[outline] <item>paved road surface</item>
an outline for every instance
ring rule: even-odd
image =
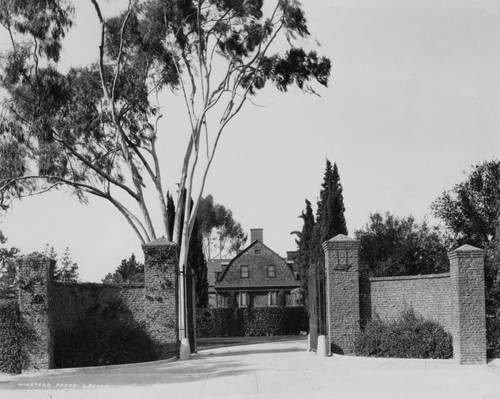
[[[16,376],[0,375],[0,399],[21,398],[65,398],[72,399],[89,398],[179,398],[299,398],[303,399],[326,398],[369,398],[398,399],[409,398],[500,399],[500,358],[482,366],[461,366],[450,360],[415,360],[358,358],[345,356],[321,357],[306,351],[306,342],[302,339],[206,349],[201,350],[188,361],[160,361],[135,365],[53,370],[48,372]]]

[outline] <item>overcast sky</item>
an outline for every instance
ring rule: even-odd
[[[341,0],[306,0],[304,4],[311,32],[320,44],[318,52],[331,58],[333,65],[330,87],[319,89],[320,97],[292,90],[284,95],[268,89],[255,99],[258,106],[249,105],[227,130],[212,168],[205,193],[231,209],[246,231],[254,227],[264,228],[264,242],[282,255],[296,247],[290,232],[301,229],[300,215],[306,197],[315,205],[322,180],[326,158],[338,165],[344,192],[347,224],[350,234],[365,225],[371,212],[388,211],[400,216],[412,214],[419,220],[430,214],[429,204],[444,190],[465,179],[463,173],[476,163],[497,158],[500,142],[500,2],[493,0]],[[61,254],[68,245],[84,281],[99,281],[134,251],[142,259],[140,245],[127,224],[115,210],[105,203],[94,200],[84,207],[66,193],[54,193],[17,203],[0,223],[12,246],[19,247],[23,253],[40,250],[49,242]],[[98,26],[90,1],[79,1],[77,26],[67,39],[63,65],[67,66],[96,60],[99,37]],[[169,189],[174,191],[180,165],[174,143],[182,148],[186,141],[182,110],[173,101],[166,106],[163,130],[169,139],[164,144]],[[112,3],[104,2],[105,14],[112,12]],[[0,43],[6,42],[3,31]]]

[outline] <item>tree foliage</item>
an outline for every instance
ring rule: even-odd
[[[297,259],[301,281],[302,299],[307,306],[308,301],[308,271],[310,266],[314,264],[324,264],[324,255],[322,247],[322,243],[339,234],[348,235],[344,213],[345,209],[343,201],[343,191],[337,166],[335,163],[332,167],[331,163],[327,158],[326,163],[324,176],[317,204],[316,218],[314,219],[310,201],[306,200],[306,212],[300,216],[304,222],[302,231],[291,233],[297,235],[298,254]]]
[[[108,273],[102,281],[103,283],[110,284],[131,284],[138,283],[136,284],[144,283],[144,265],[136,260],[135,254],[133,254],[127,259],[123,259],[120,264],[117,268],[114,273]]]
[[[455,185],[452,189],[443,192],[441,196],[433,202],[432,207],[435,216],[441,219],[452,235],[456,246],[467,244],[486,249],[485,268],[486,298],[486,313],[489,318],[495,319],[488,323],[489,326],[498,325],[500,318],[500,186],[500,162],[496,160],[482,162],[474,166],[471,171],[467,173],[464,181]],[[489,331],[489,339],[495,341],[494,345],[500,346],[500,335],[494,335]]]
[[[312,250],[314,230],[314,217],[310,201],[305,199],[306,207],[305,213],[304,210],[300,217],[303,221],[302,232],[292,232],[297,235],[296,243],[298,248],[298,254],[296,259],[297,269],[299,270],[300,278],[301,300],[304,301],[308,298],[308,273],[309,267],[312,262]],[[306,303],[302,304],[306,306]]]
[[[203,251],[207,260],[209,260],[213,257],[213,253],[220,258],[229,258],[245,245],[247,237],[240,223],[235,221],[231,210],[220,204],[215,203],[211,194],[201,199],[198,216],[200,223],[200,228],[203,240]]]
[[[97,0],[91,0],[103,30],[98,63],[61,71],[57,65],[64,36],[72,25],[73,7],[69,2],[49,0],[35,3],[16,0],[1,3],[0,22],[12,37],[12,49],[4,53],[2,88],[8,93],[1,125],[1,152],[0,173],[2,204],[5,208],[12,199],[64,186],[72,190],[83,202],[88,194],[106,199],[122,213],[143,243],[157,238],[144,191],[147,185],[155,189],[163,217],[163,232],[168,235],[170,231],[156,145],[158,137],[157,124],[161,107],[153,102],[154,95],[166,89],[180,90],[183,94],[191,128],[179,183],[179,193],[186,189],[188,198],[194,197],[194,207],[182,202],[182,195],[178,194],[177,209],[184,210],[187,236],[191,233],[205,180],[223,129],[237,114],[249,96],[254,95],[269,82],[284,92],[293,84],[306,91],[312,91],[312,80],[326,86],[330,71],[330,60],[292,45],[295,39],[309,36],[305,15],[296,0],[277,0],[269,15],[265,14],[262,0],[213,1],[159,0],[130,1],[127,10],[115,17],[104,19]],[[279,54],[272,45],[282,33],[289,39],[290,48]],[[180,218],[176,216],[173,241],[180,242]],[[204,167],[200,168],[202,143],[207,143]],[[192,185],[197,171],[201,177],[201,185],[197,191]],[[122,200],[124,193],[130,201]],[[212,113],[217,119],[208,119]]]
[[[396,276],[441,273],[450,270],[447,255],[449,248],[449,240],[441,234],[438,228],[429,226],[425,221],[419,225],[412,216],[404,217],[397,217],[388,212],[383,215],[378,212],[370,215],[369,220],[364,229],[355,231],[356,238],[360,241],[360,273],[365,276]]]
[[[340,178],[336,162],[332,167],[331,163],[327,158],[323,183],[319,198],[316,219],[316,223],[318,231],[320,244],[340,234],[348,235],[344,213],[345,209],[343,202],[342,186],[340,182]]]
[[[208,305],[208,280],[207,273],[208,275],[207,262],[203,250],[203,242],[198,220],[196,220],[191,237],[190,251],[188,258],[188,264],[194,274],[196,305],[199,308],[206,308]]]
[[[46,245],[43,254],[50,259],[56,261],[54,272],[54,281],[67,282],[79,282],[79,278],[78,267],[77,263],[73,261],[68,247],[66,247],[61,259],[58,259],[58,255],[53,246]]]
[[[475,165],[470,173],[466,174],[466,180],[456,185],[450,190],[444,191],[439,198],[434,201],[431,207],[435,216],[442,220],[453,235],[457,245],[468,244],[483,247],[489,243],[496,234],[496,221],[498,217],[500,208],[500,161],[489,161]]]
[[[0,249],[0,299],[11,298],[15,298],[17,293],[15,289],[16,277],[16,270],[15,259],[20,252],[18,248],[12,247],[2,247]],[[0,230],[0,244],[7,244],[7,237]]]
[[[311,262],[324,264],[324,255],[322,247],[322,243],[340,234],[348,235],[344,213],[345,209],[343,202],[343,189],[340,180],[338,169],[336,164],[332,165],[327,158],[326,163],[324,176],[317,205],[316,219],[313,237]]]
[[[293,85],[307,92],[314,92],[313,84],[327,85],[331,67],[329,59],[299,47],[309,33],[305,16],[298,0],[275,0],[273,5],[264,7],[263,0],[129,0],[127,9],[119,15],[105,19],[97,0],[91,0],[101,27],[101,42],[96,52],[99,62],[63,70],[58,65],[65,33],[72,27],[73,7],[68,1],[47,0],[35,2],[15,0],[0,2],[0,24],[7,30],[12,43],[11,49],[3,53],[1,88],[6,95],[0,122],[0,206],[5,210],[13,200],[63,187],[71,191],[83,203],[89,195],[104,199],[121,213],[142,243],[150,242],[163,234],[180,246],[181,269],[187,265],[190,241],[206,179],[224,129],[238,114],[249,98],[269,84],[284,92]],[[170,187],[177,183],[176,216],[170,229],[165,194],[167,183],[157,147],[165,133],[158,123],[165,105],[156,101],[169,89],[177,92],[187,111],[186,145],[179,176],[170,181]],[[162,216],[159,225],[154,223],[150,213],[155,206]],[[276,44],[282,37],[287,48],[279,49]],[[180,299],[185,285],[180,283]],[[147,195],[150,188],[156,195]]]

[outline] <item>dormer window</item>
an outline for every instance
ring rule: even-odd
[[[276,277],[276,267],[273,265],[268,265],[267,268],[267,277],[272,278]]]
[[[241,267],[240,265],[240,277],[243,278],[247,278],[249,277],[249,273],[248,266],[246,266],[242,265]]]

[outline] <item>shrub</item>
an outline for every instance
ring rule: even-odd
[[[488,357],[495,358],[500,358],[500,317],[498,316],[496,317],[487,317],[486,321],[487,343],[488,353]]]
[[[28,366],[29,356],[29,349],[36,337],[34,333],[21,319],[18,305],[16,301],[0,301],[0,371],[10,373],[19,373]]]
[[[304,307],[269,307],[265,308],[219,308],[197,309],[197,336],[202,337],[245,336],[264,336],[295,335],[308,330],[308,318],[307,313]]]
[[[139,324],[131,322],[124,322],[119,319],[107,320],[97,316],[81,318],[70,331],[61,331],[56,335],[54,352],[55,358],[55,364],[56,368],[69,367],[81,367],[132,363],[155,360],[158,358],[154,343]]]
[[[377,318],[369,322],[355,340],[355,354],[363,356],[387,357],[408,358],[440,358],[442,359],[451,358],[453,353],[451,335],[444,330],[437,322],[425,320],[416,314],[411,308],[403,312],[398,319],[393,322],[386,323]]]

